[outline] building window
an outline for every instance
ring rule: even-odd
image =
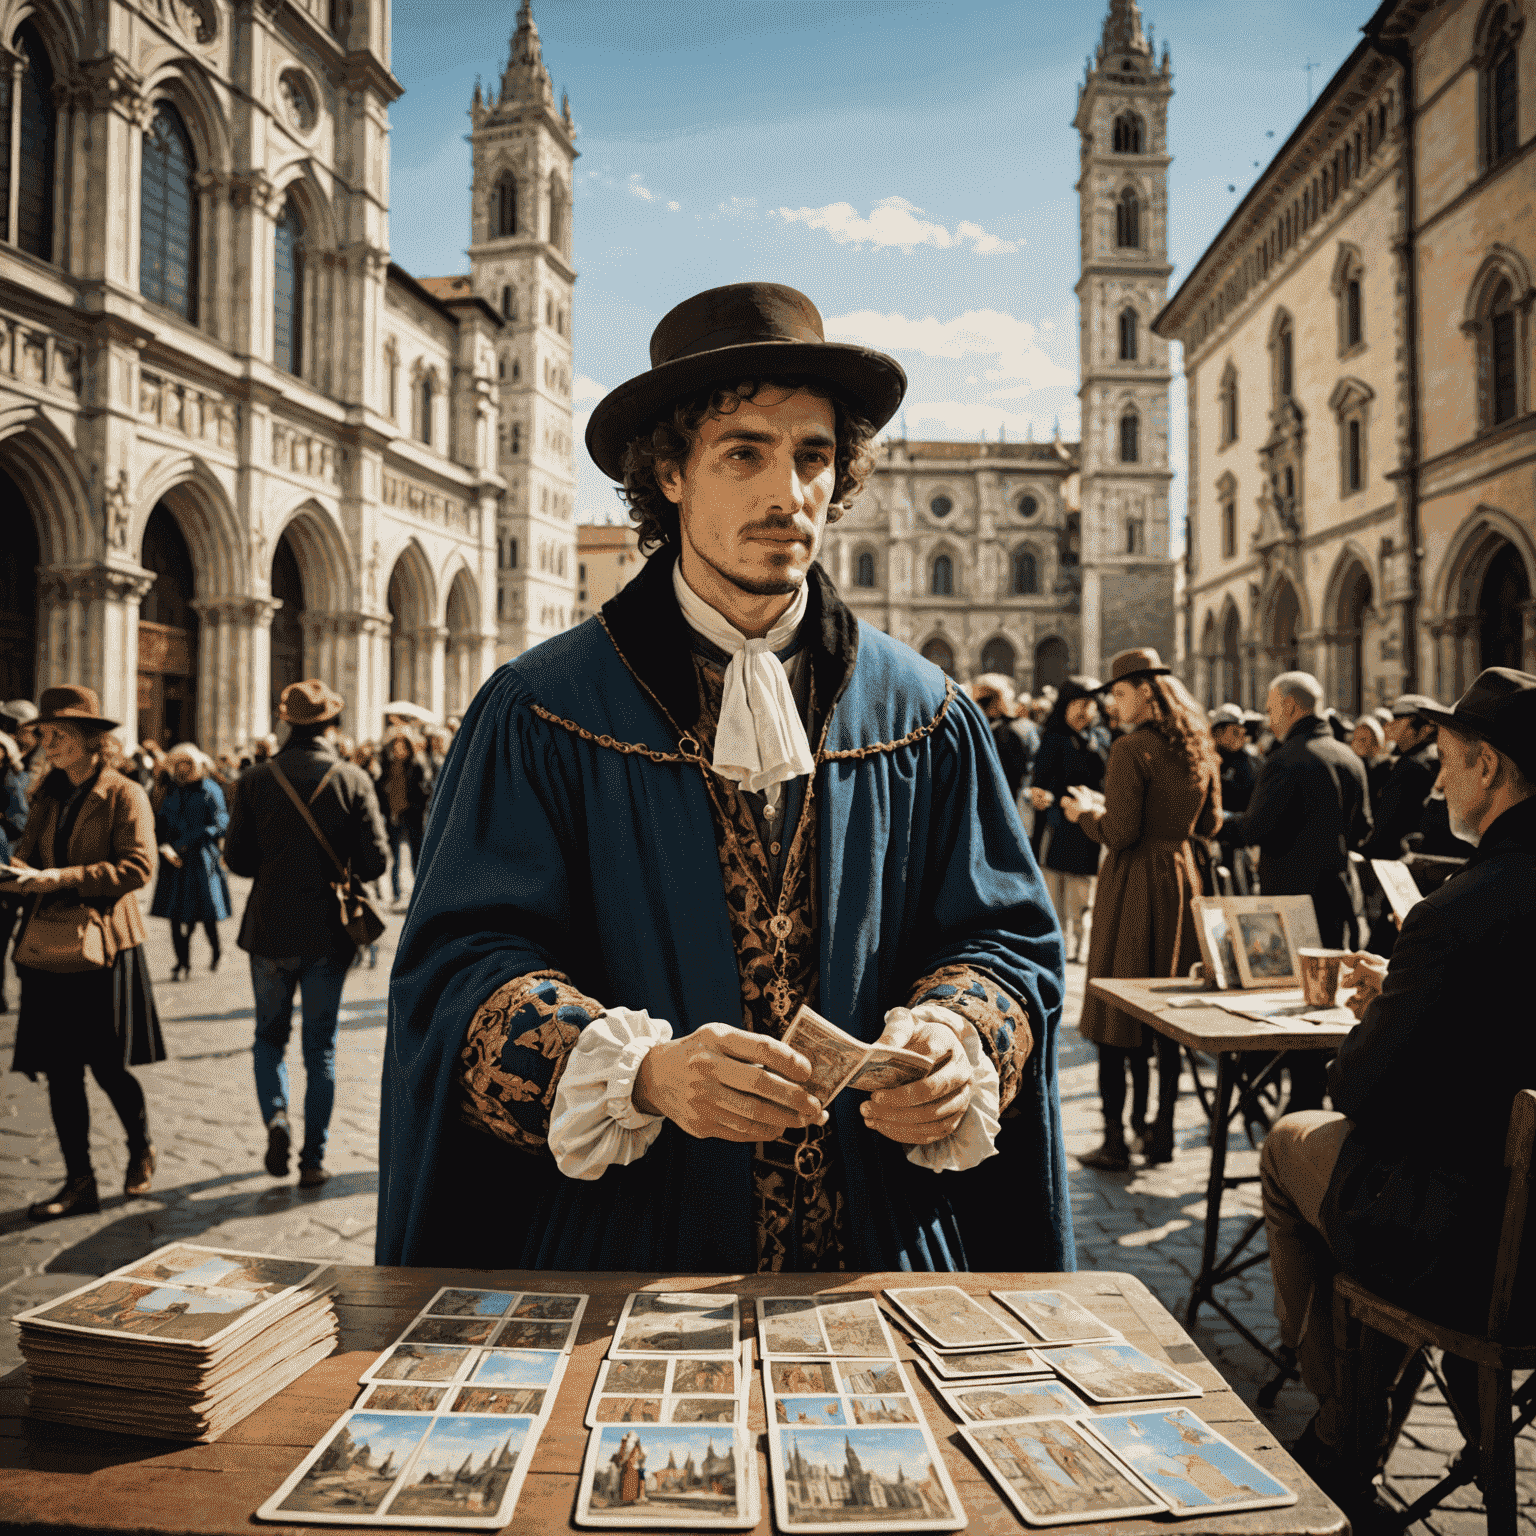
[[[1038,500],[1035,496],[1028,494],[1021,495],[1016,503],[1018,514],[1023,518],[1028,519],[1035,516],[1039,508]]]
[[[933,638],[924,646],[921,653],[924,659],[939,667],[947,675],[953,678],[955,670],[955,660],[953,651],[947,642],[940,638]]]
[[[1362,301],[1361,286],[1358,277],[1351,277],[1345,286],[1345,338],[1346,346],[1351,348],[1360,344],[1363,338]]]
[[[418,434],[421,441],[429,446],[433,439],[434,382],[430,373],[422,376],[419,386],[419,405]]]
[[[1292,398],[1294,379],[1294,347],[1292,322],[1286,311],[1280,311],[1272,327],[1270,344],[1273,390],[1277,406]]]
[[[1360,489],[1363,484],[1363,458],[1362,425],[1359,417],[1353,417],[1346,422],[1345,464],[1344,487],[1346,494]]]
[[[53,254],[53,216],[57,113],[54,103],[54,73],[49,55],[34,25],[23,23],[14,35],[14,48],[22,56],[19,101],[13,114],[9,88],[0,97],[6,119],[5,164],[0,170],[5,182],[5,206],[0,215],[8,227],[12,122],[19,131],[19,174],[16,192],[17,228],[14,234],[6,226],[4,236],[32,255],[51,263]]]
[[[303,230],[297,213],[290,199],[275,227],[274,290],[274,367],[296,375],[302,374],[303,296],[304,274]]]
[[[1517,412],[1517,319],[1512,286],[1507,279],[1497,285],[1491,297],[1488,322],[1488,367],[1491,425],[1498,425],[1513,418]]]
[[[1131,555],[1142,555],[1146,553],[1145,540],[1145,522],[1139,518],[1126,519],[1126,554]]]
[[[196,322],[198,223],[198,199],[193,180],[196,168],[191,142],[177,109],[168,102],[161,102],[143,135],[141,162],[140,287],[143,296],[176,312],[189,321]]]
[[[949,556],[941,554],[934,559],[931,569],[930,589],[931,595],[944,596],[952,596],[954,591],[954,579],[953,562]]]
[[[1500,163],[1518,147],[1517,42],[1511,31],[1509,8],[1501,5],[1489,19],[1486,30],[1487,41],[1483,53],[1486,63],[1483,70],[1484,138],[1486,163],[1490,168]]]
[[[519,542],[517,538],[509,538],[508,545],[507,568],[514,570],[518,568],[519,560]]]
[[[1143,153],[1144,141],[1144,128],[1142,119],[1135,112],[1127,112],[1115,118],[1112,133],[1112,144],[1114,153],[1137,154]]]
[[[1128,307],[1122,311],[1119,317],[1119,358],[1123,361],[1136,361],[1138,356],[1138,316],[1134,309]]]
[[[855,585],[861,588],[873,588],[876,584],[875,561],[872,553],[865,551],[858,554],[856,562]]]
[[[511,171],[504,171],[497,181],[494,194],[495,238],[513,238],[517,233],[517,182]],[[504,314],[506,300],[505,295],[510,290],[504,290]]]
[[[506,362],[505,356],[498,358],[497,370],[498,368],[498,379],[505,381],[507,373]]]
[[[521,425],[514,422],[511,427],[511,444],[510,451],[513,456],[520,455],[522,444]]]
[[[1037,595],[1039,591],[1039,581],[1038,562],[1035,553],[1028,549],[1019,549],[1013,553],[1011,561],[1011,590],[1014,595]]]
[[[1133,464],[1139,462],[1139,416],[1133,411],[1129,411],[1120,418],[1119,427],[1119,459],[1121,463]]]
[[[938,495],[931,500],[929,510],[934,517],[941,519],[948,516],[953,509],[953,502],[948,496]]]
[[[1127,188],[1122,191],[1116,205],[1116,246],[1122,248],[1139,248],[1141,244],[1140,235],[1140,205],[1138,196],[1133,189]]]
[[[512,320],[517,319],[514,291],[511,285],[507,284],[502,286],[501,295],[501,314],[505,319]]]
[[[1237,541],[1236,532],[1236,502],[1229,496],[1221,502],[1221,550],[1223,559],[1235,558]]]
[[[385,347],[385,366],[387,382],[388,415],[391,420],[398,421],[398,399],[399,369],[398,352],[392,337]]]
[[[1238,435],[1239,417],[1238,375],[1234,367],[1229,363],[1223,373],[1218,393],[1220,424],[1220,447],[1236,441]]]

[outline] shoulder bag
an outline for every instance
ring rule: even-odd
[[[79,902],[39,897],[32,909],[12,956],[15,964],[49,972],[66,973],[103,969],[114,964],[118,946],[106,918],[95,907]]]
[[[385,929],[386,923],[350,871],[337,856],[304,802],[273,757],[267,765],[302,817],[321,848],[337,871],[338,879],[330,883],[337,897],[339,920],[348,938],[359,948],[374,943]],[[316,799],[340,764],[331,768],[317,786],[310,800]]]

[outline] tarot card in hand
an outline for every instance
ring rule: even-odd
[[[968,1521],[943,1460],[925,1423],[864,1425],[769,1424],[769,1440],[776,1523],[785,1532],[929,1531],[964,1529]],[[827,1503],[826,1488],[860,1486],[864,1496],[858,1504]]]
[[[1030,1348],[984,1351],[940,1351],[923,1339],[914,1337],[913,1343],[924,1363],[936,1380],[949,1381],[1011,1377],[1015,1378],[1051,1375],[1051,1368]]]
[[[1082,1422],[1064,1418],[1039,1418],[1000,1423],[961,1426],[960,1433],[1025,1522],[1041,1526],[1079,1523],[1163,1512],[1164,1502],[1139,1483],[1117,1459],[1087,1435]]]
[[[637,1292],[627,1298],[609,1352],[611,1358],[681,1355],[722,1358],[734,1362],[740,1342],[739,1299],[735,1294],[680,1292]]]
[[[1184,1407],[1105,1415],[1088,1421],[1088,1430],[1113,1450],[1128,1467],[1163,1498],[1175,1516],[1206,1514],[1217,1508],[1227,1511],[1285,1506],[1297,1502],[1298,1495]]]
[[[819,1297],[765,1297],[758,1299],[759,1343],[762,1356],[832,1356],[858,1358],[895,1358],[898,1351],[877,1301],[868,1293],[849,1292]]]
[[[921,1054],[893,1047],[879,1047],[860,1041],[803,1004],[788,1026],[782,1041],[807,1057],[812,1066],[812,1077],[804,1086],[826,1108],[841,1090],[850,1086],[865,1091],[902,1086],[928,1076],[933,1064]]]
[[[1121,1343],[1040,1350],[1040,1358],[1093,1403],[1127,1402],[1203,1396],[1203,1388],[1132,1345]]]
[[[1021,1330],[995,1316],[958,1286],[941,1285],[915,1288],[886,1288],[885,1296],[942,1349],[980,1350],[992,1347],[1009,1347],[1031,1342]]]
[[[1051,1377],[1009,1381],[980,1382],[953,1386],[938,1385],[939,1394],[964,1422],[983,1422],[1041,1417],[1085,1415],[1092,1410],[1062,1383]]]
[[[994,1290],[991,1295],[1020,1318],[1028,1330],[1044,1344],[1063,1346],[1120,1340],[1121,1335],[1073,1297],[1061,1291]]]
[[[578,1525],[640,1528],[660,1526],[670,1530],[751,1528],[760,1518],[754,1455],[749,1453],[747,1432],[738,1426],[603,1424],[590,1434],[578,1492],[575,1520]]]

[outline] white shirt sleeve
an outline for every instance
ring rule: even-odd
[[[561,1173],[573,1179],[596,1180],[612,1165],[628,1165],[643,1156],[659,1134],[666,1117],[641,1114],[631,1100],[639,1066],[652,1046],[672,1040],[671,1023],[650,1017],[644,1010],[610,1008],[586,1025],[572,1050],[552,1105],[548,1144]]]
[[[934,1003],[923,1003],[912,1009],[891,1009],[884,1017],[887,1025],[907,1015],[919,1021],[941,1023],[957,1035],[974,1072],[970,1105],[953,1134],[935,1143],[908,1148],[908,1161],[936,1172],[961,1171],[975,1166],[996,1153],[995,1139],[1000,1129],[1000,1085],[997,1069],[985,1051],[975,1027],[960,1014]]]

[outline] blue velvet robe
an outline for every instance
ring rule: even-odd
[[[382,1092],[378,1263],[748,1273],[756,1267],[750,1145],[691,1138],[669,1121],[644,1157],[590,1182],[563,1178],[547,1152],[535,1157],[462,1122],[455,1068],[472,1015],[501,986],[522,974],[555,969],[600,1003],[644,1008],[684,1034],[709,1021],[742,1022],[740,983],[707,794],[698,763],[659,764],[585,738],[536,714],[534,705],[595,735],[672,754],[699,710],[687,630],[670,590],[671,557],[658,554],[602,615],[506,663],[484,684],[458,731],[433,800],[415,891],[393,972]],[[1018,1225],[1022,1269],[1075,1268],[1056,1076],[1056,1034],[1063,992],[1060,934],[980,711],[960,692],[946,702],[945,677],[907,647],[853,618],[817,567],[805,626],[820,700],[833,700],[825,751],[877,747],[867,756],[819,764],[820,1011],[862,1040],[878,1039],[886,1009],[909,1001],[911,984],[943,964],[977,966],[1026,1007],[1035,1036],[1009,1127],[1014,1172],[991,1219]],[[908,1163],[905,1149],[864,1127],[852,1090],[832,1106],[848,1201],[850,1267],[938,1271],[966,1267],[963,1242],[945,1187],[979,1172],[934,1174]],[[508,1072],[547,1086],[552,1064],[513,1039],[502,1059]]]

